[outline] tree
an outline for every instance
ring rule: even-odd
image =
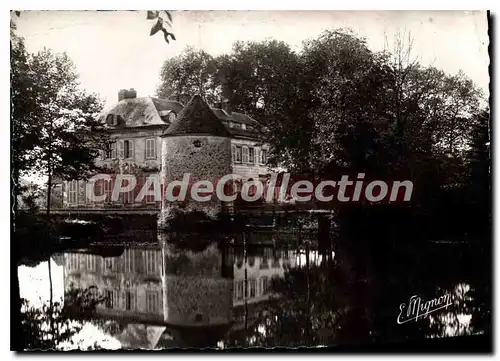
[[[14,211],[17,212],[17,195],[21,193],[20,177],[30,173],[46,176],[48,180],[46,190],[46,209],[47,223],[50,215],[51,196],[54,176],[65,180],[84,178],[97,169],[95,159],[108,141],[108,136],[102,130],[102,124],[97,119],[97,114],[103,107],[96,94],[88,94],[79,88],[78,76],[70,59],[64,54],[54,54],[46,49],[36,54],[28,54],[24,46],[23,39],[14,36],[11,40],[11,84],[12,159],[12,175],[14,199]],[[57,235],[53,233],[54,227],[47,225],[45,240],[57,240]],[[51,270],[49,261],[49,278]],[[52,291],[52,282],[49,283]]]
[[[157,89],[157,95],[162,98],[171,98],[186,103],[194,95],[199,94],[205,98],[209,103],[214,104],[219,101],[219,92],[214,83],[217,66],[212,56],[202,50],[196,50],[191,47],[187,47],[182,54],[167,60],[163,65],[160,74],[160,83]]]

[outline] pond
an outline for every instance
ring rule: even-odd
[[[27,300],[24,309],[25,321],[31,331],[31,344],[43,349],[45,344],[57,349],[158,349],[198,347],[228,348],[235,347],[288,347],[370,343],[386,340],[414,339],[479,334],[486,331],[470,320],[481,317],[486,311],[475,303],[476,289],[459,278],[451,283],[444,277],[425,281],[426,287],[415,287],[414,292],[408,287],[397,285],[377,287],[378,280],[352,281],[346,274],[346,266],[332,249],[319,251],[314,241],[289,242],[290,234],[268,233],[258,238],[245,233],[228,235],[172,234],[159,234],[156,240],[120,242],[119,238],[105,245],[101,242],[55,254],[50,259],[33,266],[19,265],[18,272],[21,299]],[[394,287],[390,294],[381,292]],[[49,308],[51,292],[53,308]]]

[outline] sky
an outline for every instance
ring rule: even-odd
[[[24,11],[16,21],[19,35],[25,38],[28,51],[35,52],[45,47],[57,52],[66,52],[74,62],[79,73],[82,86],[89,91],[98,93],[108,106],[117,101],[118,90],[122,88],[135,88],[140,96],[154,95],[159,79],[159,72],[164,61],[181,53],[187,45],[202,49],[213,55],[229,52],[234,41],[261,40],[272,38],[285,41],[298,51],[303,40],[316,37],[326,29],[350,28],[359,35],[366,38],[369,46],[374,51],[393,48],[395,34],[400,33],[410,34],[413,39],[413,53],[423,65],[432,65],[454,74],[461,69],[488,95],[489,80],[488,69],[489,62],[487,24],[486,13],[481,11],[177,11],[173,12],[173,28],[177,41],[165,42],[161,33],[148,36],[154,20],[146,20],[146,11]]]

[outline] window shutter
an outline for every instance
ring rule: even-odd
[[[84,181],[77,181],[78,202],[76,203],[81,204],[85,204],[86,202],[86,196],[85,198],[86,190],[86,182]]]
[[[244,163],[248,163],[249,159],[248,160],[249,156],[248,151],[249,153],[248,147],[244,146],[242,148],[242,162]]]
[[[124,150],[125,152],[124,140],[123,142],[122,140],[118,142],[118,158],[120,159],[124,159]]]
[[[129,143],[129,149],[130,147],[129,153],[129,157],[133,159],[134,159],[135,155],[134,153],[135,147],[134,140],[130,140]]]
[[[117,157],[117,146],[116,142],[112,144],[111,145],[111,157],[112,159],[116,159]]]

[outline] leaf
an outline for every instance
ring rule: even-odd
[[[158,18],[158,20],[155,25],[151,28],[150,36],[154,35],[155,34],[159,31],[163,29],[163,23],[161,18]]]
[[[169,37],[168,39],[169,35],[172,39],[172,40],[176,40],[176,39],[173,33],[168,32],[167,30],[163,28],[162,30],[164,34],[165,41],[168,43],[169,43]]]
[[[172,22],[173,22],[172,16],[170,11],[166,10],[163,11],[165,12],[167,16],[169,21]]]
[[[159,14],[159,11],[154,11],[148,10],[147,13],[147,19],[150,20],[158,18]]]

